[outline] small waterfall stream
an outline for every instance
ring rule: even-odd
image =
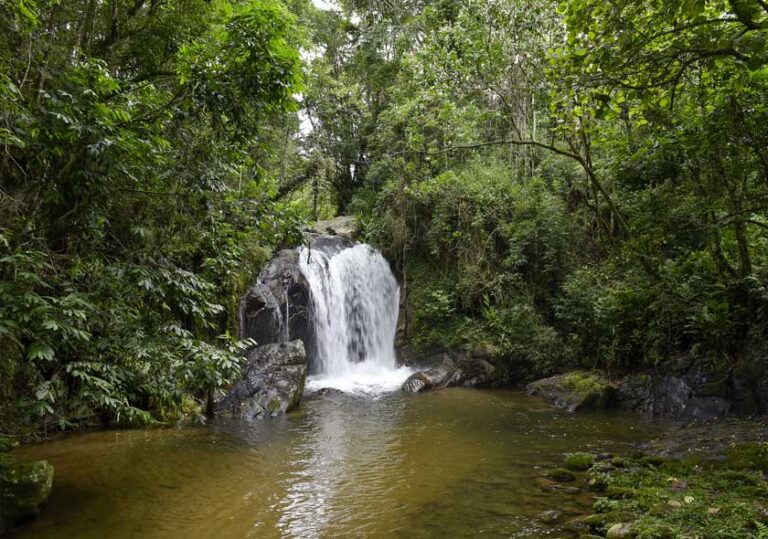
[[[312,323],[315,334],[315,347],[312,367],[314,371],[308,382],[309,390],[329,387],[349,392],[375,392],[396,389],[411,372],[406,368],[397,368],[394,345],[399,305],[399,286],[383,256],[369,245],[358,244],[345,249],[332,248],[320,249],[302,248],[299,253],[300,270],[308,281],[311,294]]]

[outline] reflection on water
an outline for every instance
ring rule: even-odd
[[[48,458],[56,467],[55,490],[41,517],[19,533],[19,537],[156,537],[171,538],[222,537],[450,537],[479,535],[514,537],[566,537],[564,530],[538,522],[536,514],[553,507],[571,516],[584,511],[592,501],[590,495],[543,492],[537,484],[543,466],[556,463],[564,451],[620,451],[653,434],[653,427],[632,416],[617,414],[568,414],[518,392],[454,389],[421,395],[389,394],[375,400],[341,394],[310,397],[297,412],[286,417],[247,424],[222,420],[208,427],[97,432],[21,449],[18,456],[25,459]]]

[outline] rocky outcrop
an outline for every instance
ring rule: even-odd
[[[615,382],[610,382],[598,374],[581,372],[568,373],[537,381],[527,386],[529,394],[541,396],[564,408],[573,411],[578,409],[611,406],[638,412],[653,417],[664,417],[687,421],[708,421],[730,415],[752,416],[768,414],[768,381],[765,376],[766,367],[764,358],[758,354],[757,359],[746,356],[732,363],[724,361],[710,362],[689,356],[680,357],[675,361],[656,371],[629,374]]]
[[[358,222],[354,216],[339,216],[333,219],[317,221],[314,228],[317,233],[338,236],[354,240],[360,236],[361,230]]]
[[[310,333],[310,318],[309,314],[310,294],[308,284],[299,268],[298,252],[294,250],[282,250],[274,257],[259,275],[256,283],[248,291],[241,301],[240,312],[241,337],[254,339],[260,345],[292,339],[306,340]]]
[[[29,463],[16,463],[11,454],[12,445],[7,438],[0,437],[0,534],[21,521],[37,514],[51,492],[53,481],[53,467],[46,461],[40,461]]]
[[[487,387],[493,385],[497,371],[495,366],[479,353],[462,353],[455,351],[439,353],[439,365],[435,357],[429,358],[435,366],[423,369],[410,376],[402,385],[402,391],[409,393],[419,393],[425,391],[457,386],[476,387]]]
[[[659,375],[639,374],[628,377],[619,387],[617,395],[617,401],[620,407],[652,416],[665,417],[672,417],[685,420],[709,420],[727,415],[731,407],[731,403],[723,397],[701,394],[695,390],[696,381],[689,378],[670,375]]]
[[[768,414],[768,379],[765,374],[767,366],[765,352],[752,350],[736,361],[729,362],[722,359],[714,362],[691,356],[680,357],[666,372],[637,373],[627,376],[618,387],[617,402],[621,408],[636,411],[650,416],[671,417],[688,421],[707,421],[729,415],[759,415]]]
[[[615,397],[616,387],[613,383],[598,373],[582,371],[576,371],[558,375],[531,383],[525,389],[531,395],[540,396],[550,401],[557,406],[572,412],[577,410],[593,408],[604,408],[611,405]]]
[[[230,415],[236,418],[250,420],[287,412],[298,406],[303,394],[307,373],[307,355],[301,339],[288,342],[269,344],[252,348],[246,354],[246,364],[243,369],[242,377],[217,405],[217,412],[221,415]]]
[[[311,295],[309,284],[299,268],[299,252],[295,249],[287,249],[279,252],[260,273],[254,285],[247,292],[240,303],[240,338],[253,338],[260,345],[298,339],[302,341],[308,357],[313,357],[314,341],[314,329],[311,322]],[[309,253],[311,257],[313,249],[321,249],[325,252],[340,251],[352,245],[351,241],[341,237],[327,236],[316,236],[311,239]]]

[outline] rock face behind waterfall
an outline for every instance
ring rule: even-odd
[[[252,338],[260,345],[298,338],[304,340],[308,333],[309,323],[309,290],[306,280],[300,272],[298,264],[298,252],[294,250],[283,250],[271,261],[259,275],[256,283],[248,291],[241,301],[240,312],[241,336]]]
[[[309,284],[300,267],[298,249],[287,249],[279,252],[258,276],[257,281],[248,291],[241,301],[240,310],[241,337],[253,339],[260,345],[297,339],[302,340],[309,357],[314,349],[314,332],[311,321],[311,293]],[[351,241],[345,238],[332,236],[315,236],[310,243],[310,250],[340,251],[352,245]]]
[[[307,373],[307,355],[301,339],[288,342],[269,344],[252,348],[246,354],[247,362],[243,370],[243,377],[216,406],[219,413],[242,419],[256,419],[289,411],[297,407],[303,394]]]

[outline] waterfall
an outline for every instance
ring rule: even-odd
[[[394,345],[399,306],[399,287],[387,262],[379,252],[364,243],[345,248],[302,248],[299,253],[299,266],[309,285],[311,296],[311,317],[315,335],[311,364],[313,372],[308,384],[308,389],[330,387],[350,392],[384,390],[397,388],[411,372],[405,368],[397,369]]]

